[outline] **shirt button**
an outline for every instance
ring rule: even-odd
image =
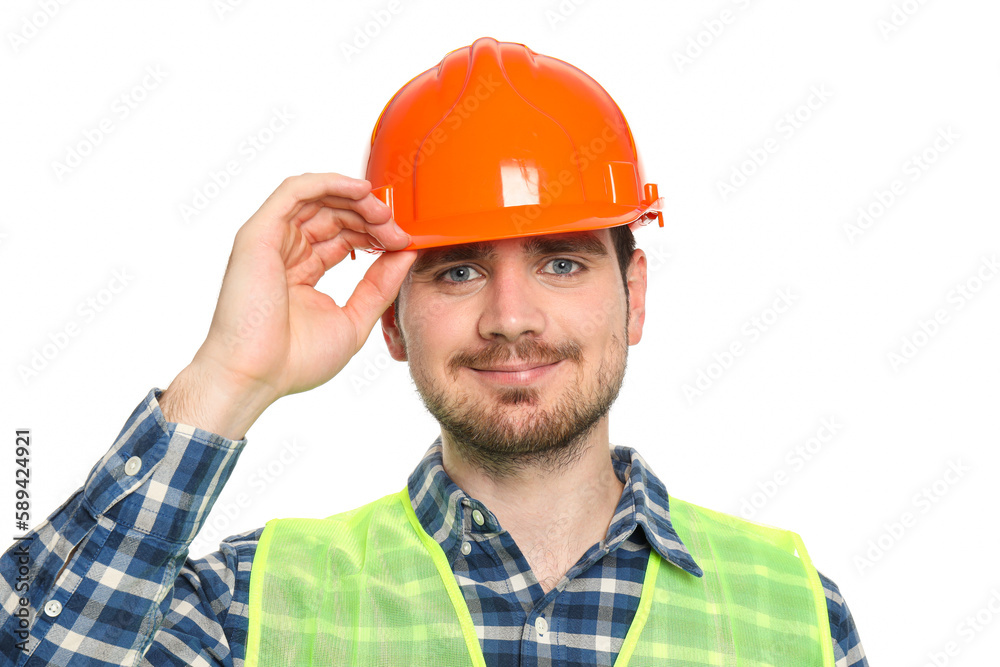
[[[540,634],[546,633],[548,629],[548,625],[546,621],[543,617],[537,617],[535,623],[535,627],[536,631]]]
[[[475,509],[472,514],[473,519],[477,525],[482,526],[484,523],[484,516],[479,509]]]
[[[462,544],[461,548],[461,552],[465,555],[471,554],[470,553],[472,549],[471,544],[471,543],[467,541]]]
[[[127,476],[133,476],[137,474],[141,468],[141,459],[137,456],[133,456],[125,462],[124,471]]]
[[[45,604],[44,609],[45,613],[50,617],[54,617],[60,614],[62,610],[62,606],[60,602],[56,600],[51,600]]]

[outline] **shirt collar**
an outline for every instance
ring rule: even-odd
[[[608,550],[613,549],[632,534],[637,526],[641,527],[647,540],[663,559],[699,578],[703,574],[670,522],[669,499],[666,489],[635,449],[624,446],[611,446],[611,460],[615,474],[625,487],[609,528]],[[496,534],[501,530],[497,519],[482,502],[468,496],[445,472],[442,459],[442,445],[440,435],[428,449],[409,477],[407,487],[413,509],[424,530],[440,544],[450,563],[461,556],[461,546],[469,533]],[[481,513],[482,526],[473,518],[476,509]]]

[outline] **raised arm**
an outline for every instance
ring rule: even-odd
[[[389,217],[389,209],[370,194],[370,183],[337,174],[306,174],[286,179],[238,231],[208,335],[192,361],[162,394],[154,388],[129,418],[113,446],[93,468],[84,485],[40,525],[9,548],[0,560],[0,665],[135,665],[148,653],[160,664],[187,664],[196,656],[206,664],[233,664],[224,630],[233,578],[225,572],[238,564],[235,548],[219,552],[227,562],[187,561],[188,547],[203,524],[246,443],[245,433],[265,409],[280,397],[314,388],[333,378],[362,347],[376,321],[393,300],[417,252],[388,252],[376,259],[343,307],[313,288],[324,273],[357,248],[381,247],[400,251],[410,240]]]

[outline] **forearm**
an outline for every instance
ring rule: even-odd
[[[171,603],[174,581],[184,564],[189,546],[230,474],[245,441],[236,442],[186,425],[166,422],[152,391],[129,419],[114,445],[95,467],[82,488],[30,534],[26,557],[18,554],[24,548],[16,544],[0,558],[0,633],[16,637],[22,623],[16,608],[27,608],[29,636],[22,650],[4,641],[1,655],[11,664],[28,665],[62,662],[65,655],[74,655],[71,664],[131,664],[153,639]],[[28,560],[26,576],[22,574],[22,560]],[[91,663],[80,662],[90,655]]]

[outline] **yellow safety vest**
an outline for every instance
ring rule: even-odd
[[[329,666],[486,667],[471,615],[441,546],[420,526],[406,488],[356,509],[323,519],[286,519],[268,521],[260,539],[251,570],[247,667]],[[671,524],[705,574],[699,578],[666,562],[651,549],[638,608],[614,665],[651,666],[834,667],[825,593],[799,535],[693,505],[670,497]]]

